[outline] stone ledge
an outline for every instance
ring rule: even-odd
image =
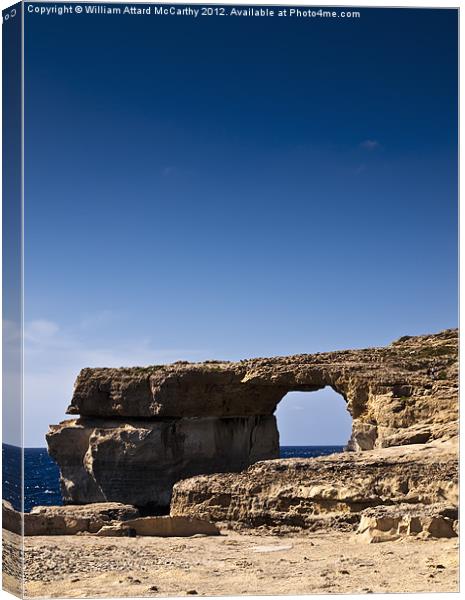
[[[42,506],[34,507],[30,513],[21,513],[15,510],[10,503],[2,501],[2,509],[3,527],[15,533],[20,534],[23,526],[25,536],[55,535],[74,535],[80,533],[96,533],[105,525],[118,521],[123,522],[129,519],[133,519],[139,516],[139,511],[133,506],[116,503],[97,503],[85,505],[49,506]]]
[[[208,521],[202,519],[181,517],[159,516],[161,517],[142,517],[129,520],[112,527],[104,527],[96,534],[100,536],[116,535],[119,530],[123,535],[131,535],[126,531],[129,530],[139,536],[170,537],[188,537],[196,535],[220,535],[220,531],[216,525]]]
[[[413,505],[446,502],[454,506],[458,503],[458,465],[456,444],[449,442],[436,442],[431,444],[396,447],[357,453],[351,452],[310,459],[286,459],[259,462],[242,473],[197,476],[177,483],[174,487],[170,512],[171,516],[190,516],[222,523],[230,523],[233,528],[255,528],[259,527],[312,529],[335,521],[334,517],[344,521],[356,523],[365,509],[385,505]]]

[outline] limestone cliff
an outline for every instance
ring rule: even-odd
[[[166,419],[159,421],[128,420],[124,421],[92,419],[88,417],[64,422],[51,428],[47,436],[50,455],[60,464],[62,493],[65,504],[114,501],[132,504],[156,513],[169,506],[172,488],[176,481],[201,473],[216,473],[224,471],[241,471],[256,461],[277,457],[279,453],[278,435],[274,416],[259,417]]]
[[[47,437],[50,452],[61,468],[63,497],[69,503],[116,501],[129,503],[155,510],[168,507],[173,483],[197,474],[241,471],[259,460],[277,458],[279,454],[278,434],[273,414],[279,401],[290,391],[315,391],[329,385],[344,398],[354,421],[349,450],[368,450],[451,439],[458,434],[458,330],[447,330],[437,334],[413,337],[406,336],[386,347],[283,357],[250,359],[238,362],[177,363],[173,365],[114,369],[85,369],[79,374],[68,413],[82,417],[51,427]]]

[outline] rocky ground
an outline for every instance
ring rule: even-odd
[[[413,538],[368,545],[356,533],[318,532],[288,536],[272,536],[265,533],[246,534],[224,530],[221,536],[181,538],[99,538],[92,536],[54,536],[25,538],[26,583],[25,594],[29,597],[92,597],[216,595],[281,595],[325,593],[414,592],[458,592],[458,538],[437,540]],[[17,535],[4,531],[5,559],[10,555],[12,544],[19,541]],[[7,574],[4,585],[10,580]]]

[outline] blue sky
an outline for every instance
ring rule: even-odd
[[[26,248],[26,446],[40,446],[48,424],[60,420],[72,393],[73,380],[81,367],[160,363],[178,360],[231,359],[382,345],[402,335],[430,332],[457,325],[457,12],[452,10],[362,9],[360,20],[72,16],[26,16]],[[290,400],[281,431],[283,443],[312,443],[323,430],[330,443],[345,442],[345,425],[322,424],[312,413],[312,396],[303,394],[306,419]]]

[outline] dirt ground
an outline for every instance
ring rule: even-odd
[[[27,597],[152,597],[199,595],[285,595],[325,593],[415,592],[458,592],[458,539],[430,540],[410,539],[368,545],[352,533],[322,532],[280,537],[265,535],[257,536],[223,530],[222,536],[182,538],[99,538],[91,536],[28,537],[25,543],[26,582],[25,591]],[[8,563],[18,537],[4,530],[5,586],[12,584],[12,565]]]

